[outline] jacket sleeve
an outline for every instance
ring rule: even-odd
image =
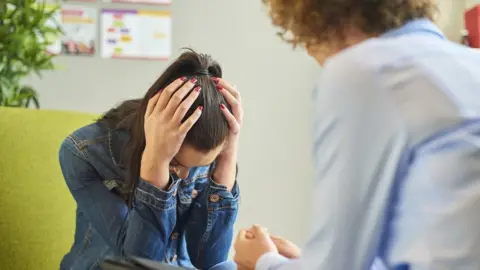
[[[102,182],[103,180],[89,161],[87,155],[79,149],[72,138],[69,137],[62,143],[59,154],[61,169],[67,185],[77,204],[79,209],[86,215],[92,226],[110,247],[119,254],[131,256],[139,256],[158,261],[163,261],[167,243],[176,221],[176,206],[175,191],[177,187],[177,182],[167,191],[163,191],[140,179],[134,200],[133,209],[129,210],[124,200],[107,189]]]
[[[192,204],[191,213],[186,229],[187,245],[188,252],[193,265],[199,269],[208,269],[228,259],[230,247],[232,243],[233,231],[233,227],[237,216],[240,192],[237,182],[231,192],[224,186],[217,184],[212,178],[205,178],[206,184],[206,188],[200,192],[198,196]]]

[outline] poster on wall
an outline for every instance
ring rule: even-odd
[[[61,53],[65,55],[94,55],[96,50],[95,42],[97,34],[97,29],[96,22],[98,13],[96,9],[91,7],[71,6],[63,6],[61,14],[61,23],[64,34],[60,39],[61,41]]]
[[[107,9],[103,9],[101,18],[102,22],[101,31],[101,55],[105,58],[121,58],[140,59],[167,60],[171,54],[171,17],[169,12],[159,11],[125,10]]]
[[[172,3],[172,0],[103,0],[103,2],[110,3],[125,3],[140,4],[144,4],[161,5],[168,5]]]

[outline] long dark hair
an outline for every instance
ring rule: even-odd
[[[219,64],[208,55],[198,53],[188,48],[187,51],[181,54],[163,73],[150,88],[142,99],[128,100],[107,112],[99,121],[107,123],[109,127],[126,130],[130,133],[130,138],[123,155],[127,173],[127,178],[122,189],[128,192],[128,204],[131,208],[134,193],[139,179],[141,159],[145,147],[144,116],[148,102],[155,94],[175,80],[184,76],[189,78],[196,77],[198,86],[202,87],[200,94],[187,113],[184,120],[190,116],[198,106],[203,106],[202,115],[187,134],[184,142],[200,151],[206,152],[217,147],[225,141],[229,131],[228,123],[220,110],[220,104],[224,104],[230,109],[229,105],[219,91],[211,77],[222,78],[222,70]]]

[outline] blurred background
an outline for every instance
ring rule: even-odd
[[[94,57],[58,56],[54,58],[56,70],[45,72],[41,78],[33,74],[21,80],[38,91],[41,110],[54,110],[101,114],[122,100],[141,97],[169,63],[182,52],[181,47],[189,47],[199,52],[211,54],[222,66],[225,78],[237,86],[242,95],[245,117],[241,140],[239,183],[242,189],[241,212],[236,224],[237,228],[250,226],[254,223],[265,225],[271,232],[284,236],[301,245],[308,235],[311,189],[313,175],[310,159],[311,92],[321,69],[301,48],[294,50],[278,38],[260,1],[208,0],[174,0],[171,5],[162,6],[108,3],[109,8],[133,8],[171,11],[172,18],[172,56],[170,60],[160,61],[125,59],[103,59],[98,52]],[[437,22],[449,38],[461,43],[465,10],[480,2],[471,0],[439,0],[440,13]],[[15,160],[3,147],[1,169],[10,166]],[[81,3],[85,6],[102,8],[107,6],[101,2]],[[10,131],[5,129],[0,132],[0,149]],[[59,125],[68,125],[69,118],[51,118]],[[73,226],[73,214],[61,220]],[[59,192],[68,192],[60,180],[55,185],[60,185]],[[5,179],[5,174],[0,173],[1,182],[8,182],[16,179]],[[31,136],[32,140],[41,139]]]

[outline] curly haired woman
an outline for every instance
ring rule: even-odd
[[[314,149],[315,178],[313,224],[310,238],[300,255],[295,256],[296,246],[271,236],[259,225],[240,232],[236,244],[236,264],[246,269],[311,270],[413,269],[418,270],[447,269],[480,269],[480,220],[478,212],[480,208],[480,53],[449,41],[433,22],[436,9],[436,0],[264,0],[268,7],[273,23],[281,29],[281,36],[291,44],[305,47],[308,52],[324,68],[314,97],[315,106]]]

